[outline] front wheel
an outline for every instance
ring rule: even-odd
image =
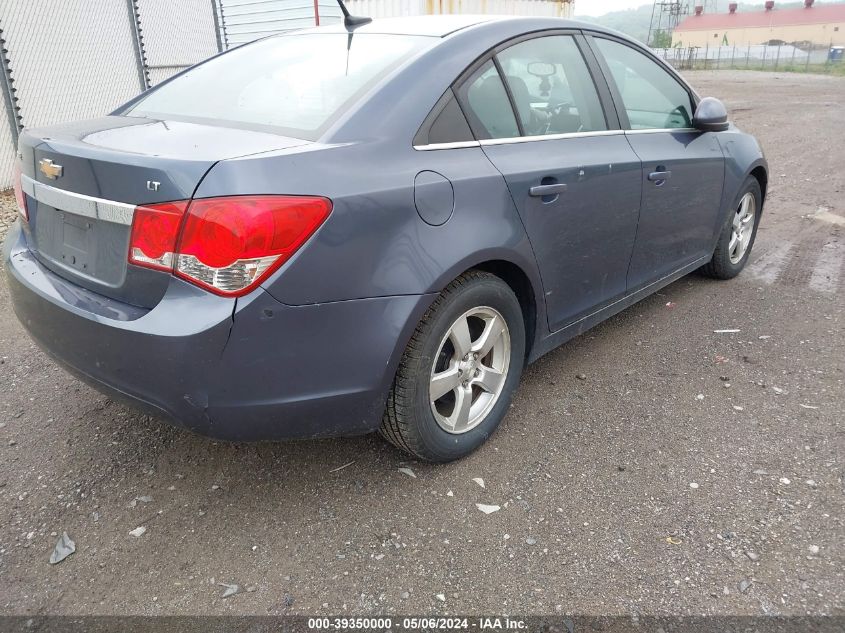
[[[749,176],[741,188],[739,198],[725,222],[711,260],[701,270],[705,275],[719,279],[730,279],[738,275],[747,263],[755,239],[762,208],[762,191],[756,178]]]
[[[525,328],[520,304],[508,285],[494,275],[480,271],[469,271],[448,285],[425,314],[407,346],[390,392],[380,432],[392,444],[424,460],[446,462],[465,456],[477,448],[495,431],[508,410],[512,394],[520,380],[525,354]]]

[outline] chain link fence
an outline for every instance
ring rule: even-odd
[[[21,129],[105,115],[139,93],[180,71],[222,50],[216,0],[68,0],[48,5],[40,0],[1,0],[0,5],[0,97],[0,191],[12,184],[17,137]]]
[[[813,72],[845,75],[845,62],[842,58],[841,47],[812,45],[810,44],[799,46],[784,43],[775,45],[757,45],[652,49],[654,53],[679,70],[704,70],[739,69],[796,72]]]
[[[14,167],[15,155],[19,121],[9,74],[6,54],[7,53],[5,36],[0,22],[0,191],[5,187],[5,178],[10,178]]]
[[[105,115],[136,95],[216,53],[271,34],[341,21],[341,12],[335,0],[65,0],[48,4],[45,0],[0,0],[0,120],[0,190],[12,185],[17,137],[22,129]],[[446,3],[427,0],[347,0],[351,12],[375,17],[437,13],[498,13],[566,16],[571,6],[569,0],[464,0]]]
[[[0,190],[11,185],[18,133],[24,128],[102,116],[141,92],[216,53],[274,33],[338,22],[341,16],[336,0],[67,0],[48,4],[43,0],[0,0]],[[679,69],[719,69],[723,68],[844,73],[843,50],[827,46],[795,46],[783,44],[775,46],[680,48],[654,49],[657,54]],[[376,17],[447,12],[528,14],[567,16],[572,6],[567,0],[462,0],[456,3],[435,3],[428,0],[346,0],[351,13]]]
[[[155,85],[184,69],[219,52],[220,48],[215,17],[215,3],[209,0],[134,0],[137,9],[146,78],[149,86]]]

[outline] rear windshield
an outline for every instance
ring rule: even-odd
[[[190,121],[264,129],[308,140],[316,140],[325,129],[380,79],[412,55],[436,41],[427,37],[379,34],[314,33],[273,37],[240,47],[196,67],[156,89],[124,113],[129,116]]]

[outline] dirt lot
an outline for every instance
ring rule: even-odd
[[[190,435],[118,405],[67,376],[34,347],[12,314],[4,282],[0,286],[0,612],[7,614],[342,614],[346,613],[845,614],[845,533],[843,503],[845,324],[845,133],[841,124],[845,78],[722,71],[690,75],[702,94],[724,97],[737,124],[761,138],[771,165],[770,194],[751,265],[737,280],[720,283],[691,275],[530,366],[505,424],[485,448],[458,464],[431,466],[413,462],[375,437],[289,444],[225,444]],[[77,552],[56,567],[47,563],[54,544],[64,530],[76,541]],[[501,505],[495,514],[481,514],[475,503]],[[224,599],[222,583],[239,585],[239,593]],[[147,528],[140,538],[129,535],[139,525]],[[737,327],[739,334],[713,333]],[[397,470],[409,466],[416,478]],[[0,232],[9,214],[0,213]]]

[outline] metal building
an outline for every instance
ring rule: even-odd
[[[335,0],[221,0],[222,20],[225,44],[231,47],[269,34],[339,22],[342,15]],[[572,0],[348,0],[344,3],[352,14],[376,18],[436,14],[496,14],[570,17],[572,10]]]
[[[737,12],[737,3],[730,3],[728,12],[708,13],[697,6],[694,13],[678,24],[673,33],[672,45],[676,47],[701,47],[762,45],[772,42],[792,44],[845,45],[845,4],[831,4],[815,7],[813,0],[805,0],[805,7],[776,9],[774,0],[768,0],[763,11]]]

